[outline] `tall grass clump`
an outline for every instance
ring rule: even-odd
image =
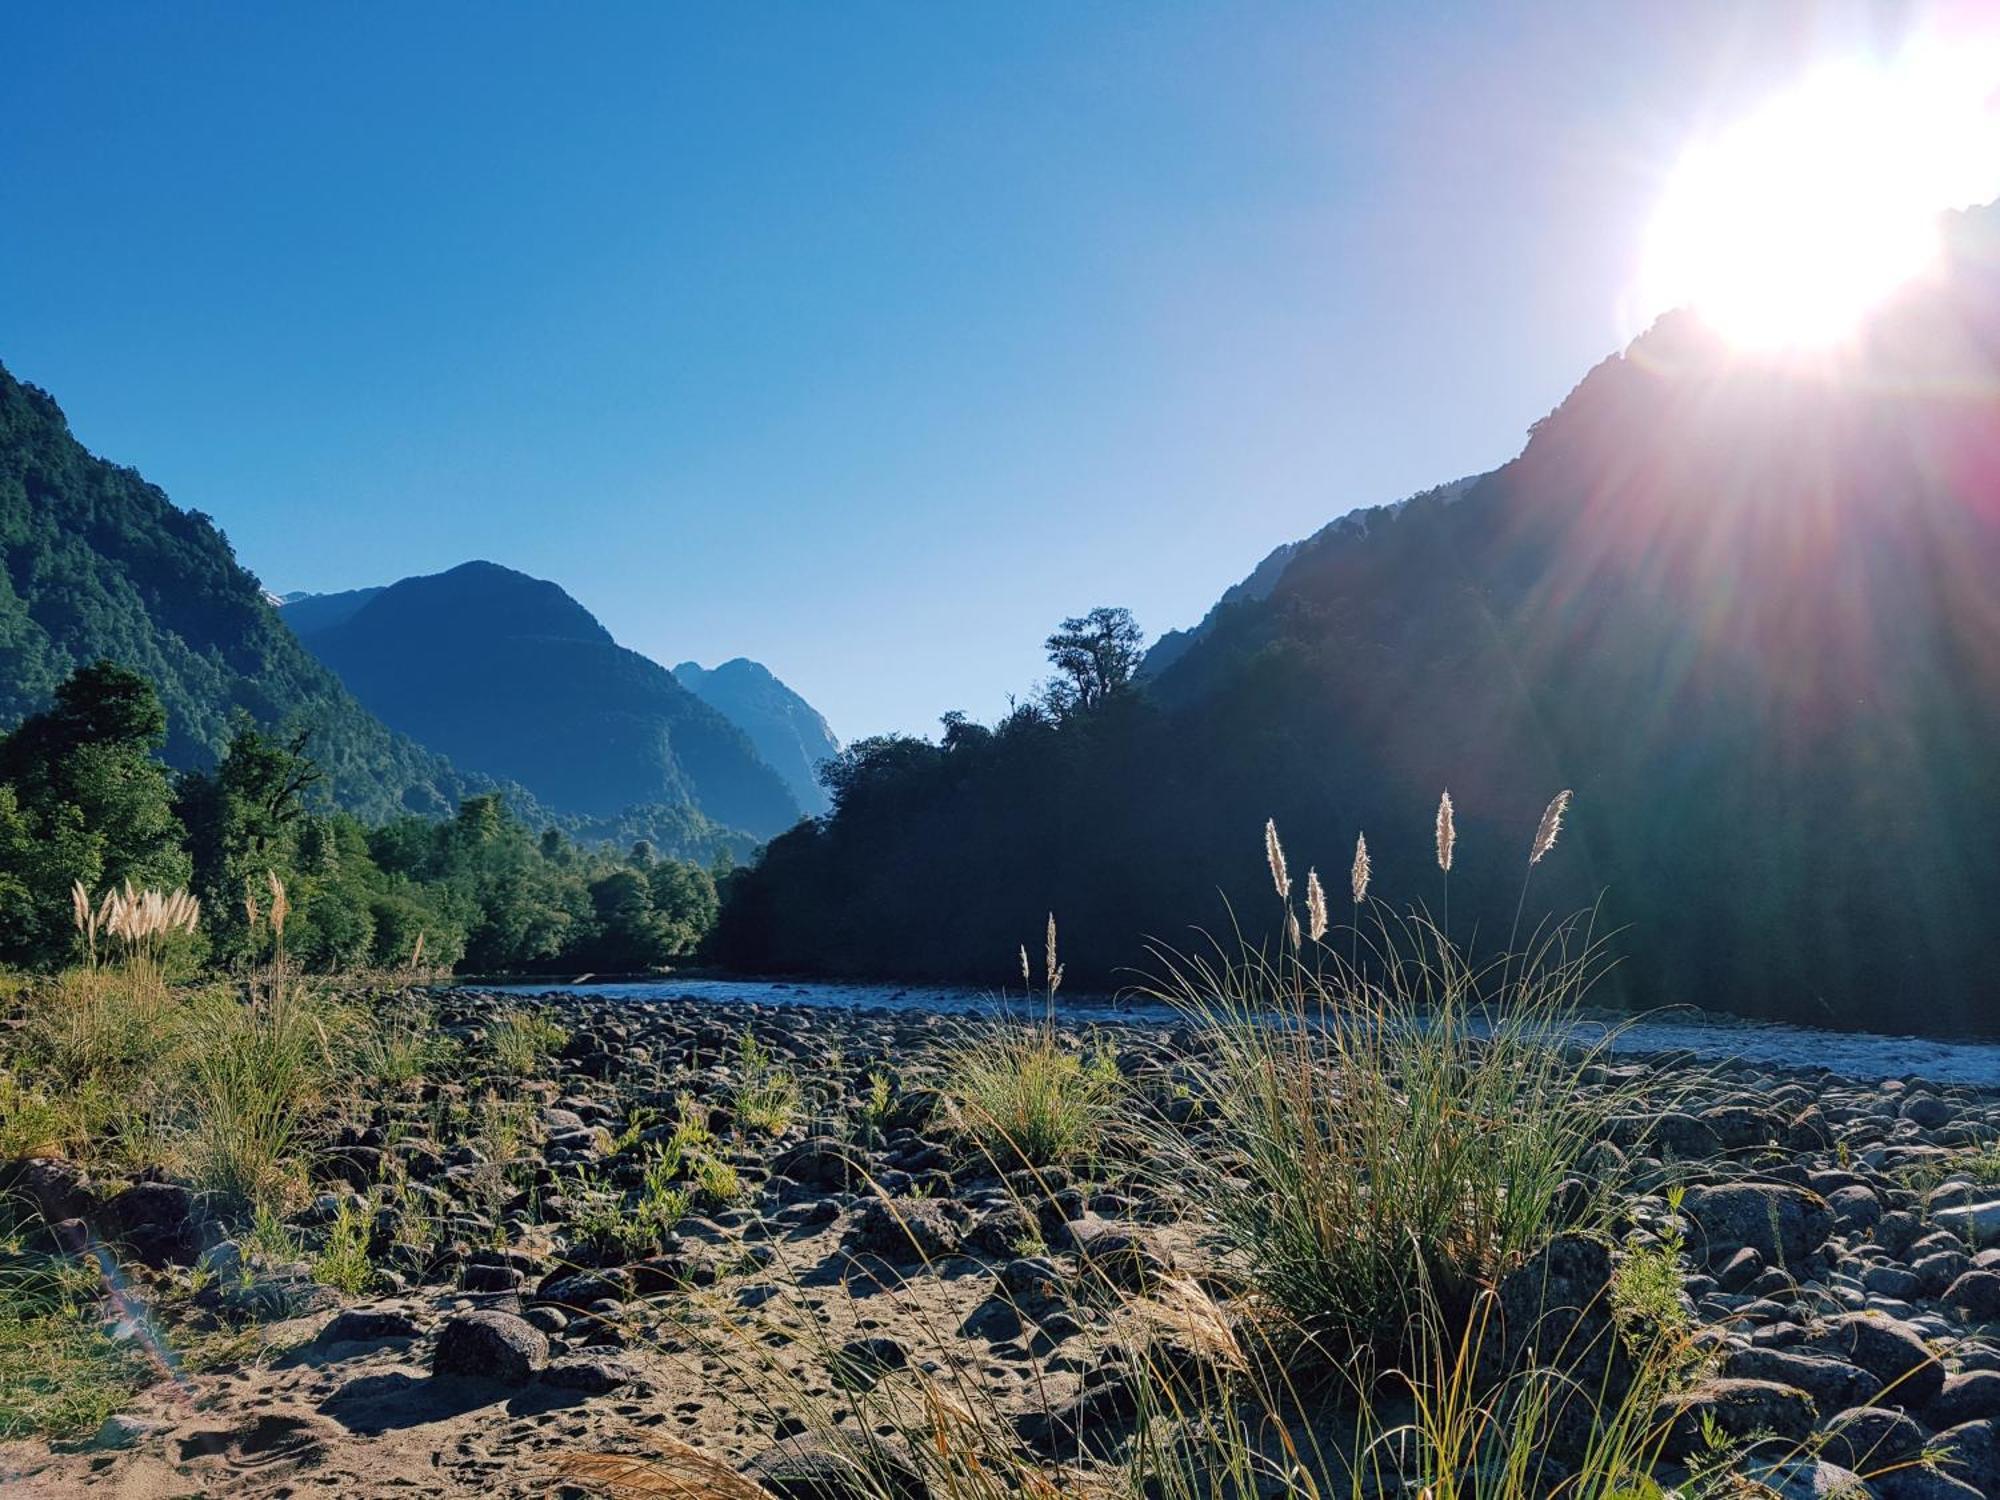
[[[530,1010],[514,1010],[503,1016],[487,1029],[485,1042],[496,1070],[518,1077],[526,1077],[536,1072],[544,1060],[558,1052],[568,1042],[568,1032],[555,1022]]]
[[[1042,1016],[1032,1021],[1005,1020],[963,1038],[949,1053],[940,1090],[950,1121],[1002,1169],[1072,1165],[1096,1159],[1105,1148],[1126,1095],[1123,1083],[1108,1049],[1085,1049],[1070,1042],[1055,1024],[1055,998],[1063,979],[1053,915],[1047,924],[1039,1002]],[[1033,973],[1025,945],[1019,954],[1023,981],[1035,1003]]]
[[[0,1441],[39,1434],[61,1439],[89,1435],[157,1375],[131,1342],[115,1340],[106,1329],[99,1304],[102,1290],[93,1266],[81,1261],[0,1253]]]
[[[781,1135],[789,1129],[800,1108],[801,1088],[795,1072],[778,1062],[770,1050],[746,1028],[738,1041],[738,1080],[732,1093],[736,1123],[743,1131],[771,1136]]]
[[[1614,1116],[1635,1110],[1634,1090],[1597,1081],[1610,1036],[1578,1026],[1582,1002],[1605,963],[1603,945],[1574,921],[1544,932],[1534,952],[1513,963],[1474,964],[1428,917],[1378,918],[1362,970],[1318,943],[1289,942],[1276,958],[1250,947],[1185,956],[1163,951],[1156,995],[1186,1016],[1210,1065],[1196,1071],[1200,1130],[1152,1129],[1165,1190],[1175,1192],[1232,1247],[1264,1296],[1309,1336],[1387,1353],[1402,1350],[1417,1319],[1416,1294],[1443,1308],[1470,1309],[1476,1291],[1566,1228],[1606,1229],[1612,1207],[1606,1185],[1577,1170]],[[1439,864],[1450,860],[1449,814],[1440,813]],[[1271,855],[1274,883],[1287,895],[1281,851]]]

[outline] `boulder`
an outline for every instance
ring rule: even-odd
[[[1925,1427],[1902,1411],[1870,1406],[1844,1411],[1824,1424],[1824,1441],[1820,1451],[1830,1460],[1864,1474],[1874,1474],[1918,1455],[1932,1434]]]
[[[751,1460],[743,1473],[776,1500],[929,1500],[929,1487],[910,1459],[883,1443],[860,1439],[837,1446],[803,1435],[785,1438]]]
[[[376,1344],[418,1337],[420,1328],[408,1313],[400,1310],[356,1308],[339,1312],[316,1335],[314,1343],[320,1347],[343,1343]]]
[[[164,1182],[142,1182],[125,1189],[104,1204],[102,1214],[108,1237],[122,1244],[141,1263],[156,1269],[171,1265],[191,1266],[199,1254],[199,1229],[193,1196],[184,1185]]]
[[[488,1380],[507,1385],[525,1385],[548,1358],[548,1337],[520,1317],[491,1309],[457,1314],[447,1320],[440,1331],[432,1363],[433,1375],[455,1375]]]
[[[963,1245],[958,1206],[943,1200],[923,1198],[875,1199],[868,1201],[850,1238],[851,1248],[859,1252],[876,1254],[895,1263],[919,1260],[929,1262],[957,1254]]]
[[[1908,1325],[1886,1317],[1857,1312],[1833,1319],[1815,1331],[1814,1343],[1868,1371],[1883,1382],[1880,1403],[1918,1410],[1934,1401],[1943,1388],[1946,1373],[1919,1333]]]
[[[1796,1276],[1803,1264],[1823,1248],[1833,1229],[1833,1215],[1826,1202],[1810,1190],[1781,1183],[1735,1183],[1692,1188],[1685,1196],[1682,1210],[1690,1222],[1689,1247],[1692,1254],[1711,1265],[1720,1265],[1743,1246],[1754,1248],[1767,1264],[1782,1266]]]
[[[1948,1374],[1940,1392],[1925,1411],[1926,1420],[1939,1429],[1953,1427],[1969,1421],[2000,1418],[2000,1374],[1988,1369]]]
[[[1664,1430],[1663,1457],[1676,1461],[1697,1457],[1708,1450],[1706,1430],[1711,1426],[1729,1438],[1746,1439],[1758,1434],[1796,1440],[1805,1438],[1814,1427],[1815,1409],[1811,1398],[1797,1388],[1771,1381],[1717,1378],[1706,1380],[1667,1399],[1655,1415],[1655,1425]]]
[[[2000,1319],[2000,1272],[1988,1270],[1969,1270],[1957,1277],[1944,1291],[1941,1299],[1945,1305],[1969,1322],[1983,1323]]]
[[[1867,1405],[1881,1392],[1884,1382],[1858,1366],[1826,1356],[1773,1347],[1752,1347],[1732,1351],[1723,1362],[1722,1374],[1735,1378],[1775,1381],[1806,1391],[1821,1411],[1841,1411]]]

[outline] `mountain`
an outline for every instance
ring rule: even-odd
[[[1410,503],[1422,501],[1449,503],[1461,497],[1485,475],[1462,478],[1388,505],[1364,508],[1335,519],[1306,540],[1279,544],[1244,579],[1226,590],[1198,624],[1186,630],[1167,630],[1147,651],[1140,670],[1142,677],[1156,677],[1183,657],[1193,645],[1212,631],[1223,613],[1234,606],[1264,601],[1275,591],[1291,563],[1302,551],[1315,550],[1344,537],[1365,534],[1370,525],[1395,513]]]
[[[838,755],[841,746],[821,714],[760,663],[737,657],[709,670],[687,660],[672,669],[677,680],[744,731],[763,760],[779,772],[801,807],[809,814],[825,813],[831,803],[817,773],[820,764]]]
[[[296,591],[279,596],[277,603],[281,609],[285,623],[302,639],[342,623],[382,592],[382,587],[377,586],[324,594]]]
[[[1058,914],[1072,984],[1129,982],[1153,934],[1183,946],[1234,916],[1254,938],[1278,926],[1258,833],[1274,817],[1296,868],[1343,873],[1360,830],[1374,855],[1373,894],[1395,911],[1422,902],[1485,955],[1505,945],[1518,900],[1528,929],[1549,914],[1589,911],[1621,960],[1597,995],[1642,1005],[1683,1002],[1771,1017],[1907,1032],[2000,1031],[1991,989],[2000,894],[2000,338],[2000,210],[1953,219],[1945,267],[1879,310],[1849,348],[1824,354],[1750,355],[1723,346],[1693,315],[1673,313],[1589,373],[1511,460],[1450,498],[1433,494],[1321,533],[1287,558],[1265,597],[1235,602],[1140,690],[1060,725],[1020,712],[992,728],[962,727],[939,745],[897,739],[852,746],[835,816],[774,841],[732,892],[718,941],[724,959],[783,968],[995,979],[1047,910]],[[1544,805],[1562,787],[1576,794],[1560,843],[1525,884],[1528,847]],[[1448,886],[1431,850],[1431,816],[1444,787],[1457,803],[1459,840]]]
[[[369,818],[449,812],[462,797],[496,787],[486,776],[467,774],[375,720],[295,638],[207,516],[180,509],[136,472],[92,455],[76,440],[54,398],[0,367],[0,728],[49,706],[54,688],[78,666],[106,656],[151,678],[169,715],[165,759],[179,768],[207,767],[227,743],[239,710],[263,725],[311,726],[311,748],[339,802]]]
[[[473,561],[436,575],[405,579],[369,595],[338,622],[307,627],[306,644],[365,705],[394,728],[465,763],[518,781],[551,809],[601,820],[642,804],[697,810],[716,822],[765,838],[798,820],[800,807],[778,773],[762,762],[745,734],[651,660],[618,645],[598,621],[558,586],[489,562]]]

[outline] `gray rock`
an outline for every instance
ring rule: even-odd
[[[835,1447],[804,1435],[784,1439],[751,1460],[743,1472],[777,1500],[929,1500],[929,1486],[909,1459],[885,1444],[862,1439]]]
[[[1815,1342],[1868,1371],[1884,1383],[1879,1402],[1912,1409],[1928,1406],[1942,1390],[1946,1373],[1917,1332],[1901,1322],[1867,1314],[1848,1314],[1831,1320],[1815,1332]]]
[[[1952,1230],[1972,1245],[1979,1246],[2000,1240],[2000,1199],[1938,1209],[1934,1216],[1937,1223]]]
[[[960,1253],[962,1239],[957,1206],[938,1199],[910,1198],[891,1200],[876,1198],[867,1202],[851,1238],[852,1248],[859,1252],[873,1253],[895,1262],[919,1260],[930,1262]]]
[[[1865,1474],[1873,1474],[1919,1454],[1931,1432],[1904,1412],[1873,1406],[1844,1411],[1825,1423],[1823,1454],[1834,1462]]]
[[[1126,1226],[1098,1219],[1088,1218],[1067,1223],[1059,1240],[1074,1249],[1085,1274],[1122,1291],[1143,1292],[1173,1272],[1173,1261],[1141,1234]]]
[[[909,1365],[908,1351],[898,1339],[884,1335],[851,1339],[835,1353],[831,1362],[834,1378],[845,1387],[864,1391],[872,1389],[884,1376]]]
[[[1742,1462],[1737,1472],[1755,1488],[1741,1493],[1757,1495],[1765,1500],[1877,1500],[1877,1491],[1853,1471],[1812,1455],[1796,1454],[1773,1459],[1754,1453]]]
[[[1921,1464],[1904,1466],[1874,1477],[1873,1482],[1876,1492],[1885,1500],[1985,1500],[1984,1492],[1940,1470]]]
[[[188,1188],[176,1183],[148,1182],[131,1186],[104,1204],[103,1217],[110,1237],[123,1243],[141,1263],[156,1269],[171,1265],[192,1265],[197,1257],[200,1237],[193,1197]]]
[[[166,1422],[141,1418],[131,1414],[113,1414],[107,1418],[85,1446],[93,1451],[121,1451],[135,1447],[147,1438],[167,1429],[171,1424]]]
[[[1930,1404],[1925,1413],[1926,1419],[1939,1428],[1953,1427],[1969,1421],[2000,1417],[2000,1372],[1982,1370],[1949,1374],[1939,1394]]]
[[[2000,1494],[2000,1425],[1991,1420],[1982,1420],[1958,1425],[1937,1434],[1930,1446],[1936,1465],[1945,1474],[1963,1481],[1987,1496]]]
[[[1736,1183],[1693,1188],[1686,1195],[1682,1208],[1691,1225],[1689,1243],[1694,1255],[1712,1265],[1721,1264],[1741,1246],[1753,1247],[1767,1263],[1774,1263],[1797,1275],[1806,1261],[1824,1246],[1833,1228],[1833,1215],[1824,1199],[1806,1189],[1778,1183]]]
[[[1872,1190],[1857,1184],[1839,1188],[1828,1195],[1827,1201],[1837,1228],[1845,1232],[1869,1229],[1880,1223],[1884,1213],[1880,1201]]]
[[[1947,1307],[1958,1313],[1968,1322],[1989,1322],[2000,1318],[2000,1272],[1988,1270],[1968,1270],[1952,1282],[1943,1293],[1941,1299]]]
[[[1598,1420],[1600,1406],[1615,1406],[1629,1391],[1634,1373],[1629,1353],[1615,1326],[1611,1308],[1612,1257],[1608,1247],[1589,1236],[1570,1234],[1557,1237],[1531,1260],[1500,1279],[1495,1307],[1478,1351],[1478,1380],[1493,1387],[1531,1368],[1553,1369],[1562,1373],[1561,1395],[1548,1415],[1549,1447],[1559,1458],[1580,1454]]]
[[[1801,1440],[1813,1429],[1815,1410],[1811,1397],[1794,1387],[1769,1381],[1721,1378],[1707,1380],[1664,1401],[1654,1420],[1665,1432],[1662,1456],[1677,1461],[1697,1456],[1708,1450],[1705,1429],[1711,1424],[1726,1436],[1741,1439],[1760,1433]]]
[[[639,1373],[633,1365],[614,1356],[591,1354],[580,1354],[552,1360],[541,1373],[542,1384],[592,1395],[601,1395],[639,1382]]]
[[[93,1215],[98,1206],[98,1195],[81,1167],[55,1157],[31,1157],[0,1164],[0,1198],[27,1208],[29,1216],[50,1223]]]
[[[525,1385],[548,1357],[548,1337],[520,1317],[490,1309],[456,1314],[445,1322],[439,1334],[432,1364],[434,1375],[461,1375],[511,1385]]]
[[[1732,1351],[1723,1362],[1722,1373],[1728,1377],[1771,1381],[1794,1386],[1808,1393],[1820,1411],[1841,1411],[1866,1405],[1880,1393],[1884,1382],[1858,1366],[1826,1356],[1772,1347],[1754,1347]]]

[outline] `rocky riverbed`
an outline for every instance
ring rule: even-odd
[[[930,1112],[937,1069],[951,1041],[992,1021],[904,1010],[451,991],[432,996],[440,1032],[468,1048],[524,1010],[559,1027],[551,1058],[507,1082],[415,1080],[345,1122],[313,1164],[316,1193],[292,1227],[320,1258],[288,1263],[210,1220],[200,1200],[172,1182],[91,1180],[57,1160],[7,1164],[7,1182],[57,1241],[102,1260],[123,1327],[161,1377],[91,1439],[0,1446],[9,1494],[550,1495],[580,1455],[707,1456],[784,1497],[871,1493],[818,1432],[831,1418],[880,1427],[924,1389],[968,1406],[1048,1463],[1101,1464],[1143,1400],[1141,1364],[1166,1348],[1183,1373],[1206,1357],[1198,1320],[1242,1317],[1198,1224],[1146,1167],[1005,1174]],[[1562,1238],[1498,1289],[1511,1319],[1491,1357],[1535,1358],[1536,1328],[1562,1307],[1564,1341],[1613,1370],[1610,1278],[1626,1255],[1678,1243],[1679,1302],[1700,1358],[1665,1408],[1667,1483],[1729,1447],[1777,1493],[1917,1499],[2000,1495],[2000,1092],[1919,1078],[1869,1080],[1763,1062],[1695,1063],[1684,1055],[1608,1059],[1584,1086],[1645,1090],[1582,1166],[1622,1194],[1613,1244]],[[1183,1118],[1199,1048],[1169,1020],[1072,1022],[1078,1045],[1106,1053],[1140,1107]],[[324,1245],[341,1234],[363,1246],[368,1270],[348,1291],[328,1283]],[[192,1340],[241,1337],[238,1358],[183,1359]],[[882,1489],[919,1493],[885,1434]],[[1180,1286],[1203,1301],[1180,1326],[1159,1317]]]

